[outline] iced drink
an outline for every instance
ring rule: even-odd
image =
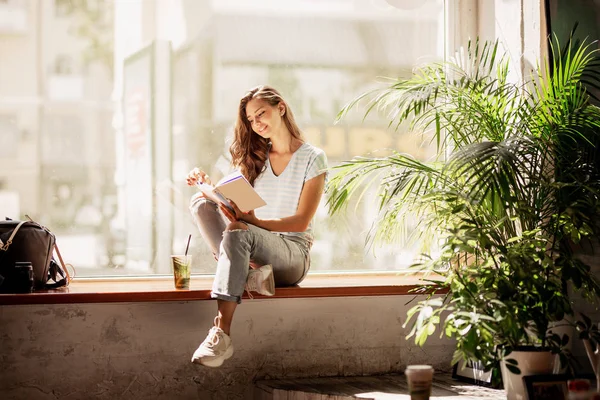
[[[405,373],[407,379],[411,400],[429,400],[431,393],[432,384],[434,369],[428,365],[411,365],[406,368]]]
[[[191,255],[171,255],[174,277],[174,283],[176,289],[189,289],[190,282],[191,264],[192,259]]]

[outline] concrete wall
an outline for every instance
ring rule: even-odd
[[[433,336],[424,348],[415,347],[414,342],[405,339],[406,331],[402,328],[411,295],[410,296],[251,300],[244,302],[237,312],[232,332],[235,355],[219,369],[211,369],[190,363],[191,354],[204,338],[215,315],[216,304],[211,301],[185,302],[0,306],[0,399],[11,399],[170,399],[250,399],[254,380],[278,378],[377,374],[402,371],[407,364],[422,363],[432,364],[438,370],[449,370],[454,344]]]

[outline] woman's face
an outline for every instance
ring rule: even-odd
[[[246,116],[252,127],[252,130],[259,135],[265,138],[270,138],[274,133],[278,132],[283,122],[281,114],[284,112],[284,107],[281,103],[277,106],[273,106],[261,99],[251,99],[246,106]]]

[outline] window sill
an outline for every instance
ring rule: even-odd
[[[213,276],[192,276],[189,290],[174,290],[173,280],[165,277],[129,278],[106,278],[102,279],[80,278],[75,280],[66,288],[42,291],[24,294],[0,294],[0,305],[43,304],[94,303],[209,300]],[[309,274],[299,286],[278,288],[274,297],[267,297],[252,293],[254,298],[300,298],[323,297],[368,296],[403,295],[415,295],[410,291],[424,284],[422,280],[423,274],[391,273],[376,273],[328,274]],[[434,278],[428,274],[428,279]],[[248,298],[246,292],[243,298]]]

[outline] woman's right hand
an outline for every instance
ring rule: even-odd
[[[206,184],[212,185],[212,183],[207,174],[203,171],[196,167],[195,166],[188,174],[186,178],[186,181],[188,186],[192,186],[196,185],[197,182],[208,183]]]

